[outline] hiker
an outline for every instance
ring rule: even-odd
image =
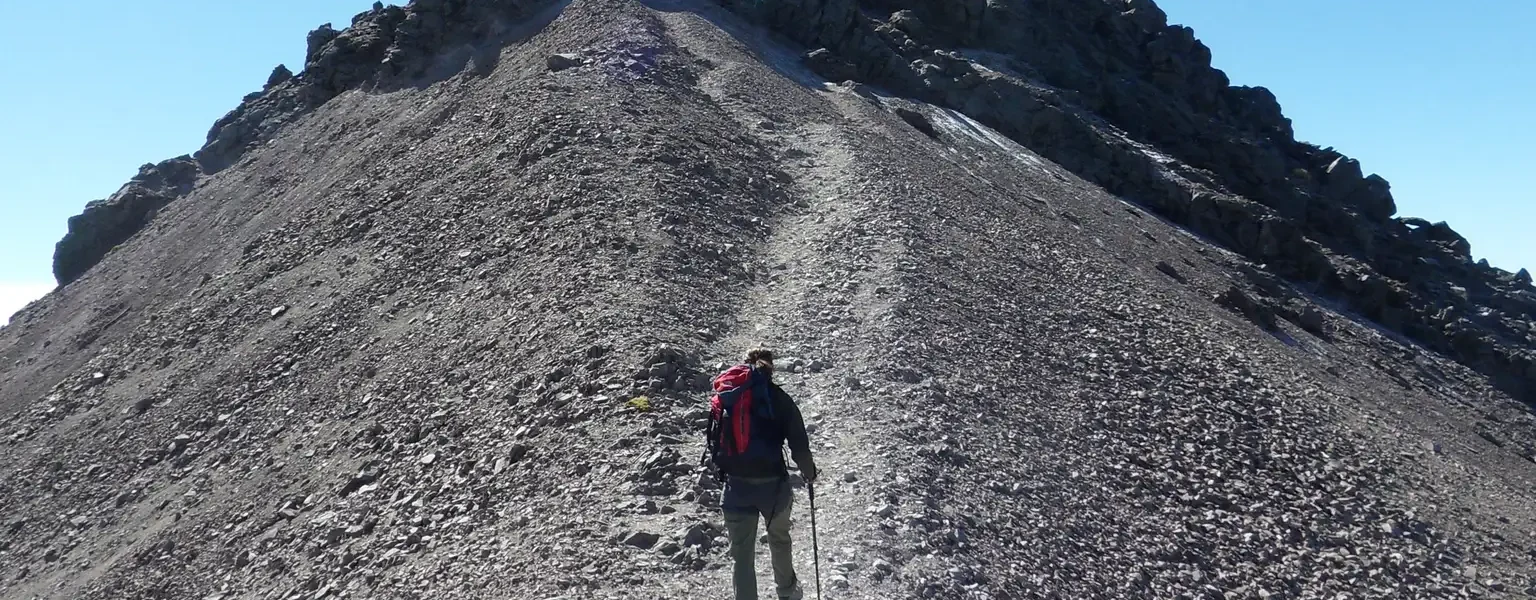
[[[721,507],[734,563],[733,579],[736,600],[758,600],[755,565],[755,553],[759,516],[765,519],[778,599],[801,600],[803,593],[792,560],[790,528],[793,495],[783,451],[786,441],[793,459],[808,485],[817,475],[801,413],[792,398],[773,381],[773,352],[760,349],[749,352],[743,365],[738,365],[716,378],[710,434],[710,453],[724,482]],[[734,415],[731,409],[738,407],[742,397],[749,399],[750,411]],[[735,437],[745,429],[746,439]]]

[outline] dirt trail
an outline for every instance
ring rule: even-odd
[[[885,193],[867,176],[849,133],[865,127],[856,104],[864,101],[834,86],[801,87],[797,84],[818,79],[783,60],[784,50],[763,39],[748,50],[718,36],[732,18],[702,6],[689,6],[694,12],[664,12],[664,21],[683,48],[710,56],[715,65],[698,86],[750,131],[780,154],[779,169],[793,181],[792,202],[771,219],[771,233],[757,252],[764,276],[742,294],[735,328],[718,342],[712,361],[736,361],[749,347],[774,347],[781,355],[779,381],[798,401],[806,417],[817,465],[821,469],[817,513],[823,584],[834,597],[879,598],[888,594],[849,587],[846,571],[868,566],[876,554],[870,548],[877,543],[865,510],[877,502],[870,485],[877,476],[894,473],[868,433],[883,409],[849,388],[849,383],[875,368],[870,350],[885,333],[878,331],[892,304],[883,297],[895,285],[895,268],[902,250],[898,240],[874,235],[868,224],[885,218],[895,197]],[[814,587],[809,509],[803,484],[797,486],[794,526],[797,566],[808,593]],[[747,85],[784,87],[781,95],[793,101],[773,108],[742,100]],[[772,584],[766,545],[759,543],[759,584],[766,589]],[[729,570],[719,570],[702,585],[729,590]],[[767,72],[764,63],[778,65],[789,72]],[[668,2],[662,6],[677,8],[690,3]],[[720,19],[706,24],[704,14]]]

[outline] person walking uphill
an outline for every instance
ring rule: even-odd
[[[736,600],[758,600],[755,564],[755,545],[760,516],[765,520],[778,599],[801,600],[803,593],[793,565],[790,526],[793,495],[783,449],[787,442],[792,458],[808,484],[817,477],[801,412],[792,398],[773,381],[773,352],[766,350],[752,350],[743,364],[733,367],[715,378],[707,445],[718,478],[725,482],[721,506],[734,563],[733,578]]]

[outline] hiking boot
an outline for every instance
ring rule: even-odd
[[[803,600],[804,594],[801,586],[797,583],[791,592],[787,595],[783,595],[779,596],[780,600]]]

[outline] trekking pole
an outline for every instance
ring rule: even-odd
[[[823,599],[822,593],[819,567],[819,546],[817,535],[815,499],[814,484],[811,482],[807,482],[811,519],[813,546],[813,556],[816,582],[817,600]]]

